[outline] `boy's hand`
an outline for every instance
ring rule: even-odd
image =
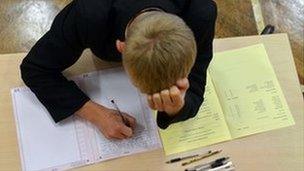
[[[129,138],[133,135],[136,123],[136,122],[135,118],[125,113],[123,113],[123,115],[130,125],[130,127],[129,127],[124,124],[122,119],[120,115],[115,110],[109,109],[91,101],[88,101],[81,109],[76,112],[76,114],[94,124],[103,134],[106,138],[111,139],[122,139]]]
[[[148,95],[148,101],[150,108],[155,109],[153,110],[163,111],[172,116],[176,114],[181,110],[184,105],[184,100],[185,94],[187,90],[189,87],[189,83],[187,78],[184,78],[177,81],[176,86],[175,86],[170,87],[170,89],[163,90],[159,93],[156,93],[152,95]]]

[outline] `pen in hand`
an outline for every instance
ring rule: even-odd
[[[122,119],[124,124],[128,127],[130,127],[130,123],[128,121],[123,115],[119,108],[118,107],[118,106],[113,99],[112,101],[111,99],[111,102],[114,106],[116,110],[117,110],[119,115],[120,115]]]

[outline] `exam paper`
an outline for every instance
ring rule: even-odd
[[[64,170],[123,156],[160,148],[161,144],[159,138],[155,121],[143,95],[132,85],[122,68],[115,68],[81,75],[73,78],[82,90],[94,101],[108,107],[113,108],[109,102],[110,99],[114,99],[122,111],[128,113],[137,119],[137,127],[133,138],[121,141],[108,140],[101,134],[97,128],[88,122],[76,117],[71,117],[59,124],[55,124],[49,115],[47,111],[31,91],[27,88],[23,87],[12,89],[12,94],[19,146],[22,165],[22,170]]]
[[[268,57],[264,46],[260,44],[253,46],[215,54],[213,59],[209,66],[207,77],[207,82],[205,94],[205,100],[200,109],[196,117],[183,122],[173,124],[167,130],[160,130],[161,138],[163,142],[164,149],[167,155],[190,150],[212,144],[257,133],[263,132],[288,126],[294,125],[294,121],[287,104],[277,79]]]
[[[225,115],[226,121],[233,138],[235,138],[257,133],[279,128],[289,126],[294,124],[294,121],[287,104],[274,71],[268,58],[265,48],[263,44],[256,45],[240,49],[217,53],[211,63],[209,68],[210,74],[214,83],[217,94]]]
[[[207,79],[207,83],[205,88],[205,92],[204,96],[205,100],[198,113],[195,117],[186,121],[170,125],[170,127],[165,130],[160,130],[160,133],[165,153],[168,155],[193,149],[219,142],[224,141],[231,139],[230,133],[228,128],[226,124],[222,109],[218,100],[214,87],[208,73]]]
[[[96,146],[98,150],[97,157],[98,160],[114,158],[118,155],[125,155],[136,152],[145,151],[148,147],[160,148],[160,142],[156,124],[151,110],[148,106],[146,99],[131,83],[125,72],[123,72],[122,68],[115,68],[86,74],[82,75],[80,81],[77,81],[80,87],[93,101],[109,108],[115,109],[110,101],[114,99],[120,110],[136,118],[137,125],[134,136],[131,140],[107,140],[94,126],[92,131],[96,139]]]

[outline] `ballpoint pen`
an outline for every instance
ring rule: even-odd
[[[120,115],[122,119],[124,124],[129,127],[130,127],[130,125],[128,121],[123,115],[119,108],[118,107],[118,106],[113,99],[112,101],[111,99],[111,102],[114,106],[116,110],[117,110],[119,115]]]
[[[235,167],[231,166],[231,167],[221,170],[219,171],[235,171]]]
[[[209,171],[220,171],[228,169],[232,167],[233,167],[233,165],[231,161],[230,161],[225,164],[221,166],[210,169],[207,170]]]
[[[190,164],[194,162],[199,161],[203,159],[219,153],[223,150],[218,150],[216,151],[210,151],[206,154],[195,158],[189,161],[182,163],[182,167],[183,166]]]
[[[225,163],[229,160],[229,157],[221,157],[223,158],[219,158],[213,161],[206,163],[195,166],[194,167],[185,169],[185,171],[195,171],[204,169],[208,169],[212,168],[217,167],[224,164]]]
[[[209,170],[217,168],[227,164],[228,163],[230,162],[228,161],[223,161],[221,162],[213,163],[213,164],[207,167],[198,168],[196,171],[209,171]]]
[[[175,158],[168,161],[165,163],[172,163],[187,159],[199,156],[200,155],[197,154],[193,155],[182,157]]]

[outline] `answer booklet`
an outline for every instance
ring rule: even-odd
[[[146,99],[130,82],[122,68],[114,68],[81,75],[73,79],[78,85],[92,100],[109,108],[114,108],[110,101],[114,98],[121,111],[126,112],[136,118],[137,124],[135,133],[131,139],[122,140],[107,140],[97,128],[88,122],[74,116],[66,120],[59,124],[55,124],[44,107],[27,87],[23,87],[12,89],[12,93],[19,145],[22,167],[23,170],[65,170],[106,160],[119,157],[160,148],[161,146],[155,120],[151,111],[146,103]]]

